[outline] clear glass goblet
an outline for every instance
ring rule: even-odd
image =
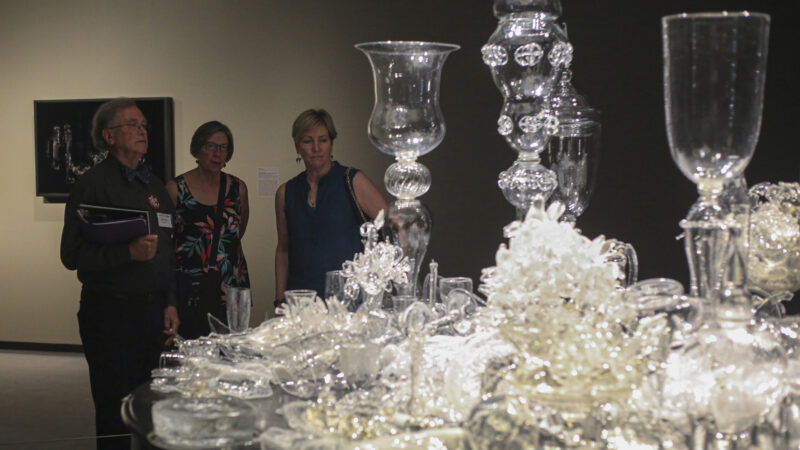
[[[356,44],[356,48],[364,53],[369,60],[373,71],[375,101],[368,126],[368,134],[373,145],[383,152],[395,157],[397,161],[388,168],[383,179],[388,192],[397,198],[387,209],[387,225],[391,232],[393,242],[401,247],[408,258],[413,261],[408,285],[397,287],[397,295],[415,295],[418,272],[426,252],[431,230],[431,218],[427,209],[417,198],[427,192],[432,181],[429,169],[417,161],[418,156],[427,154],[440,144],[445,134],[445,123],[439,104],[439,90],[442,67],[448,55],[458,49],[458,45],[430,42],[408,41],[387,41]]]
[[[346,279],[342,270],[333,270],[327,272],[325,277],[324,296],[326,300],[334,296],[336,296],[338,300],[344,304],[348,304],[345,293],[345,288]]]
[[[761,122],[770,17],[765,14],[745,12],[721,12],[671,15],[662,19],[664,71],[664,88],[666,127],[672,157],[681,171],[698,186],[700,198],[691,208],[682,226],[686,231],[686,249],[690,270],[692,295],[717,298],[726,277],[734,273],[725,269],[736,256],[730,253],[737,245],[729,245],[742,231],[731,218],[731,214],[718,200],[726,182],[741,175],[754,153]]]

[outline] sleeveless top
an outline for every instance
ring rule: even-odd
[[[364,250],[359,232],[360,220],[356,215],[344,177],[347,168],[334,162],[330,171],[319,180],[315,207],[310,206],[307,201],[310,188],[305,171],[288,181],[285,188],[285,211],[289,237],[287,290],[296,289],[315,289],[321,298],[324,294],[325,272],[333,270],[340,270],[345,260],[352,260],[355,254]],[[351,182],[358,170],[352,168],[350,174]]]
[[[216,213],[214,206],[201,204],[192,194],[183,176],[179,175],[175,180],[178,190],[176,209],[176,269],[190,276],[201,276],[213,242],[213,224]],[[225,300],[225,286],[250,287],[248,271],[239,236],[239,226],[241,219],[241,207],[238,178],[229,174],[231,181],[230,187],[223,201],[222,223],[224,227],[220,233],[218,252],[216,256],[216,265],[220,273],[221,284],[220,289],[221,300]]]

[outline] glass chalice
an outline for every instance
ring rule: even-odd
[[[428,245],[432,225],[429,211],[417,198],[427,192],[432,181],[429,169],[417,161],[418,157],[427,154],[441,143],[445,135],[445,124],[439,103],[439,90],[442,67],[448,55],[461,47],[452,44],[414,41],[387,41],[356,44],[356,48],[364,53],[369,60],[373,71],[375,102],[368,126],[368,134],[373,145],[383,152],[395,157],[397,161],[389,166],[384,176],[384,182],[388,192],[397,198],[389,207],[386,215],[393,242],[400,247],[411,262],[408,285],[396,287],[398,296],[415,296],[418,273]]]
[[[691,295],[708,298],[714,303],[721,296],[744,307],[746,296],[733,294],[731,289],[743,290],[744,279],[741,246],[731,244],[744,233],[719,198],[726,182],[742,175],[754,152],[761,122],[770,17],[765,14],[745,12],[722,12],[671,15],[662,19],[664,70],[664,88],[666,127],[672,158],[684,175],[698,185],[699,198],[680,225],[685,229],[685,243],[691,278]]]

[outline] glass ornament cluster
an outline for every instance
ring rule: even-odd
[[[772,293],[782,291],[796,292],[800,287],[800,183],[761,183],[750,188],[749,193],[752,206],[749,222],[749,252],[747,262],[748,280],[756,286]]]
[[[343,276],[347,278],[345,286],[345,295],[349,298],[355,298],[361,291],[368,297],[365,301],[370,309],[380,309],[384,292],[391,292],[392,283],[403,285],[408,284],[411,267],[409,258],[403,255],[402,248],[390,243],[388,238],[383,242],[379,242],[379,233],[384,225],[384,210],[378,213],[373,222],[365,222],[360,229],[364,244],[364,252],[355,255],[354,259],[343,264]]]

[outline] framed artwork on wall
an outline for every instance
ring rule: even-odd
[[[35,159],[36,175],[36,195],[44,198],[46,202],[65,202],[72,187],[80,176],[107,156],[107,152],[101,152],[93,147],[90,134],[93,115],[99,106],[111,99],[84,99],[80,100],[34,100]],[[174,177],[174,135],[173,100],[168,97],[152,97],[150,98],[133,98],[143,113],[150,127],[148,134],[148,151],[144,160],[158,177],[166,182]]]

